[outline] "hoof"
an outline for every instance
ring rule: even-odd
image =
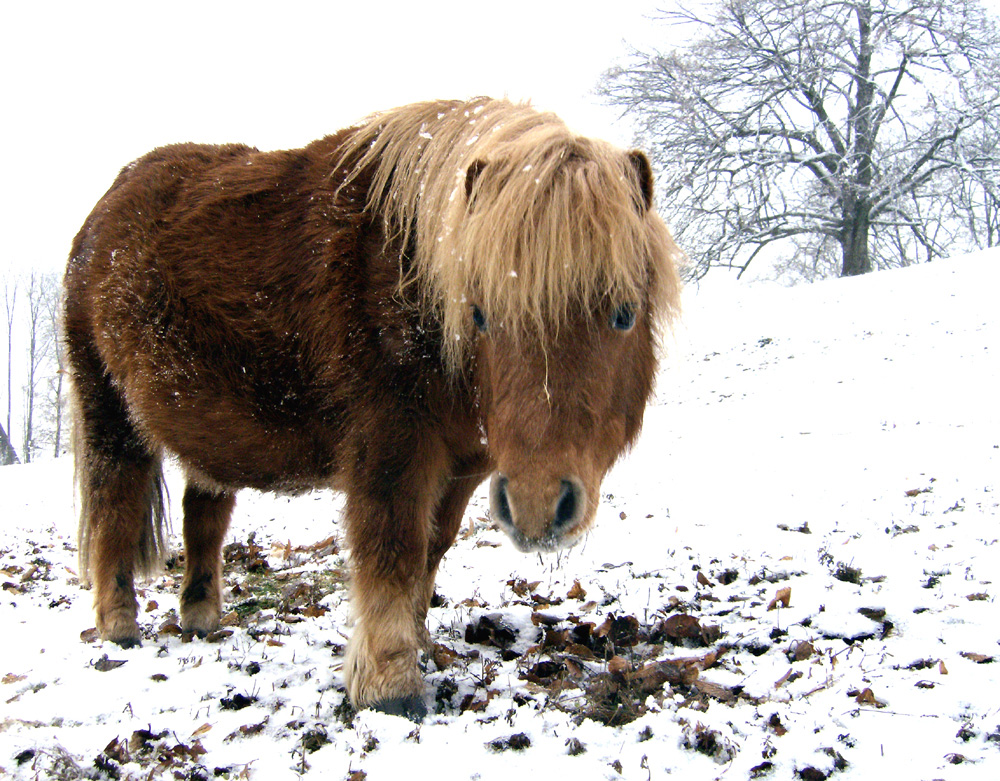
[[[391,715],[403,717],[417,723],[421,723],[427,715],[428,711],[421,698],[416,696],[406,696],[380,701],[371,706],[373,710]]]

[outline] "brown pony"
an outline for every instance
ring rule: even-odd
[[[202,635],[218,625],[222,602],[221,548],[239,488],[291,492],[330,487],[346,492],[345,525],[352,563],[352,598],[356,621],[343,671],[352,703],[419,718],[425,713],[417,656],[429,638],[424,623],[439,562],[453,541],[472,491],[490,473],[492,516],[522,550],[552,550],[578,541],[594,519],[602,477],[638,434],[654,377],[656,328],[677,309],[676,247],[652,207],[653,181],[646,157],[574,135],[555,116],[503,101],[480,99],[469,102],[428,102],[392,110],[298,150],[263,153],[245,146],[177,145],[156,150],[125,168],[76,236],[66,274],[65,335],[77,414],[76,457],[81,499],[81,576],[94,587],[97,625],[102,637],[128,647],[140,641],[133,577],[156,567],[163,551],[162,457],[175,456],[185,472],[183,531],[187,562],[179,603],[183,628]]]

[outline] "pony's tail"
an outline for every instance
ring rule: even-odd
[[[133,555],[132,568],[134,576],[147,579],[161,572],[169,551],[168,537],[169,533],[168,496],[161,463],[158,457],[150,467],[144,493],[141,500],[140,537]],[[77,414],[73,429],[74,474],[79,500],[78,551],[79,579],[81,587],[88,588],[92,585],[91,572],[91,556],[94,526],[91,519],[103,511],[104,497],[96,495],[92,487],[108,476],[103,473],[101,461],[87,444],[80,418]]]

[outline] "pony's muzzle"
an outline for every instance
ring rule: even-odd
[[[586,496],[581,480],[571,476],[546,483],[539,480],[512,480],[498,471],[492,477],[490,489],[491,515],[521,551],[554,550],[571,545],[577,541],[586,513]]]

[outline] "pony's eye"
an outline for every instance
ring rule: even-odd
[[[611,315],[610,324],[613,329],[624,332],[630,331],[633,327],[635,323],[635,311],[632,305],[626,303],[616,308]]]
[[[474,324],[480,332],[487,332],[487,320],[485,315],[478,306],[473,305],[472,310],[472,315]]]

